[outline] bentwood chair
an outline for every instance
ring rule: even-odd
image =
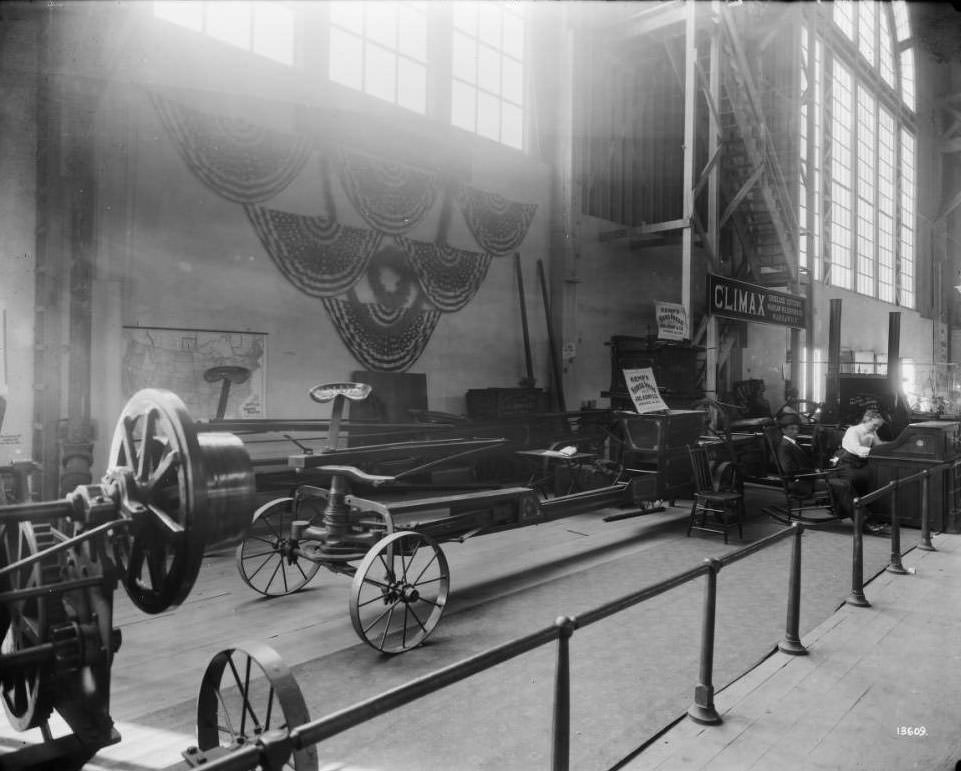
[[[693,501],[687,532],[688,537],[695,530],[723,535],[725,544],[728,544],[728,531],[737,527],[739,537],[743,539],[744,497],[739,489],[718,489],[712,475],[707,450],[702,447],[689,446],[688,450],[692,466],[694,486]]]
[[[782,468],[777,450],[781,432],[776,426],[765,430],[765,440],[776,469],[785,498],[785,505],[771,505],[764,508],[764,513],[781,523],[789,525],[797,521],[810,525],[826,524],[853,515],[853,495],[848,481],[839,477],[836,470],[820,471],[790,475]],[[805,485],[797,484],[805,481]]]

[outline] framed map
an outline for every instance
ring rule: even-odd
[[[205,380],[204,373],[214,366],[239,366],[250,370],[250,377],[244,382],[231,385],[225,418],[264,417],[266,413],[265,393],[266,377],[266,334],[246,331],[209,330],[129,326],[123,328],[124,348],[122,371],[122,388],[124,397],[128,398],[142,388],[164,388],[172,391],[183,400],[191,416],[197,419],[208,419],[216,416],[221,390],[221,382],[210,383]]]

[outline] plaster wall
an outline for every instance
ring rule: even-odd
[[[36,107],[34,81],[30,74],[36,70],[36,51],[30,44],[30,35],[19,35],[21,25],[10,21],[12,28],[0,50],[0,191],[0,397],[6,400],[4,413],[0,426],[0,465],[31,459],[34,398],[34,283],[36,228],[34,201],[36,193],[35,121]]]
[[[157,94],[208,114],[246,121],[278,131],[308,135],[313,147],[308,163],[290,186],[261,206],[308,215],[326,214],[320,162],[356,138],[363,153],[382,148],[384,160],[402,159],[513,201],[538,204],[536,212],[520,250],[537,386],[549,388],[550,366],[542,299],[535,266],[538,259],[551,271],[548,249],[549,167],[526,154],[328,84],[320,87],[286,68],[265,64],[252,70],[249,58],[191,35],[140,20],[114,52],[118,76],[108,82],[98,108],[94,142],[98,173],[98,223],[94,334],[104,367],[93,369],[93,413],[102,430],[95,452],[95,475],[101,471],[112,426],[126,398],[121,388],[124,325],[266,333],[266,417],[324,417],[330,408],[310,402],[306,390],[315,383],[346,380],[352,371],[364,369],[342,342],[319,298],[306,295],[284,278],[263,247],[241,205],[218,196],[190,171],[164,126],[152,100]],[[463,414],[468,388],[515,387],[526,372],[517,281],[512,256],[495,257],[476,295],[462,311],[443,314],[422,355],[407,371],[427,374],[429,409]],[[455,205],[446,241],[453,247],[480,251]],[[332,187],[338,222],[366,227],[336,182]],[[408,237],[431,242],[438,235],[439,200]]]

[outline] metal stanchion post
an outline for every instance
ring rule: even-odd
[[[888,483],[894,485],[891,497],[891,554],[889,564],[886,568],[887,572],[898,574],[907,574],[908,572],[903,566],[901,559],[900,546],[900,528],[897,513],[897,497],[900,486],[900,479],[894,482]]]
[[[852,573],[852,590],[844,603],[858,607],[871,607],[863,592],[863,536],[864,508],[859,498],[854,498],[854,527]]]
[[[801,595],[801,539],[804,528],[802,523],[797,522],[792,525],[795,531],[792,542],[791,563],[786,628],[784,639],[779,643],[778,648],[783,652],[794,655],[807,655],[808,651],[801,642],[799,635],[800,607]]]
[[[559,627],[558,648],[555,683],[552,763],[552,771],[568,771],[570,756],[570,664],[569,641],[574,631],[575,623],[570,617],[562,616],[555,620],[555,625]]]
[[[924,477],[922,485],[922,507],[921,530],[921,540],[917,547],[921,550],[930,551],[936,550],[931,541],[929,515],[929,490],[931,483],[931,472],[926,468],[923,473]],[[944,473],[943,466],[941,472]]]
[[[694,704],[688,709],[688,714],[695,722],[711,725],[718,724],[722,722],[716,710],[713,699],[714,695],[713,679],[713,661],[715,626],[717,574],[722,565],[718,560],[710,558],[705,560],[709,567],[706,586],[702,628],[701,651],[699,681],[696,687]]]

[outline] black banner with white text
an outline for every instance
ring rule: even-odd
[[[805,328],[807,308],[806,300],[803,296],[774,291],[762,286],[755,285],[725,277],[708,274],[708,310],[710,314],[745,320],[794,328]]]

